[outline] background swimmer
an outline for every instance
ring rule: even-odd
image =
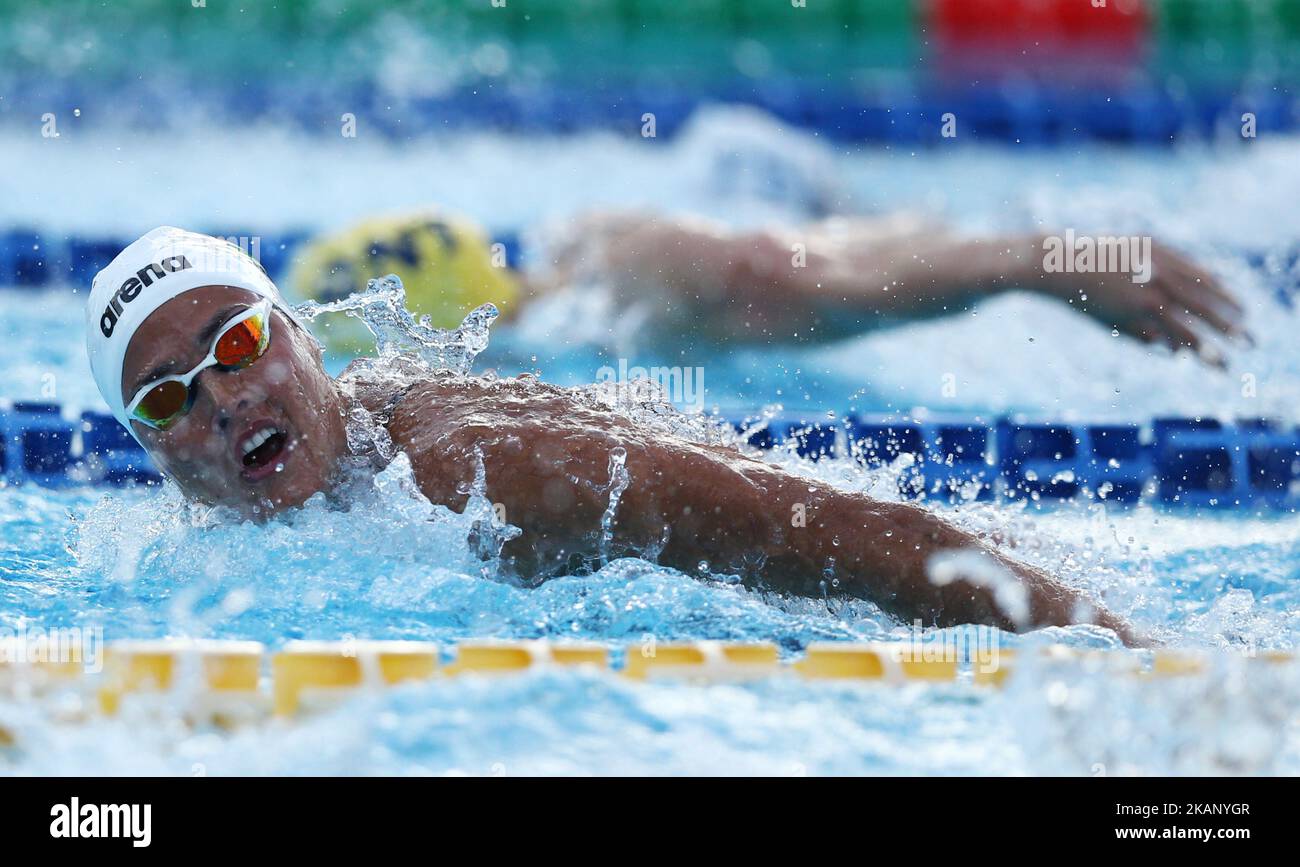
[[[411,462],[419,489],[433,502],[463,509],[478,461],[482,461],[486,494],[522,532],[503,551],[503,561],[522,576],[545,576],[594,560],[603,541],[614,555],[658,551],[659,562],[692,573],[702,568],[737,573],[779,589],[808,594],[826,593],[829,585],[875,601],[894,614],[942,625],[977,622],[1015,630],[1093,621],[1134,642],[1127,623],[1041,570],[1006,558],[970,534],[915,505],[887,503],[804,478],[722,446],[703,444],[637,427],[613,413],[576,400],[570,392],[529,378],[494,380],[432,375],[403,383],[358,365],[336,381],[325,375],[320,348],[297,322],[257,263],[214,239],[163,226],[131,244],[95,279],[88,303],[88,353],[97,382],[111,409],[188,497],[254,516],[296,507],[318,491],[339,491],[351,454],[344,419],[359,404],[374,415]],[[959,567],[942,585],[930,582],[925,568],[933,555],[952,550],[978,550],[1002,578],[991,583],[981,569]],[[611,479],[610,455],[621,449],[627,474],[619,508],[602,540]],[[112,328],[97,327],[103,309],[120,307]],[[789,517],[797,505],[806,515],[806,526],[792,527]],[[1023,606],[1006,606],[1007,582]],[[153,268],[166,259],[171,270]]]
[[[614,309],[638,311],[658,338],[692,334],[713,342],[762,345],[828,341],[919,318],[959,313],[994,294],[1021,289],[1053,298],[1123,334],[1174,349],[1188,347],[1209,362],[1222,366],[1222,356],[1205,342],[1198,329],[1245,339],[1242,305],[1214,277],[1181,254],[1158,242],[1144,246],[1151,258],[1124,270],[1081,272],[1044,268],[1049,233],[977,237],[904,215],[875,219],[840,217],[799,225],[740,231],[701,217],[660,215],[652,212],[591,212],[543,231],[521,270],[507,269],[503,251],[490,249],[484,231],[456,215],[433,211],[364,220],[341,232],[318,239],[298,259],[289,283],[300,296],[320,300],[333,300],[363,288],[366,278],[395,271],[405,277],[411,311],[429,315],[436,326],[453,328],[472,307],[491,300],[508,316],[547,296],[596,284],[612,288]],[[342,351],[364,348],[366,334],[344,324],[328,342]],[[1133,272],[1148,269],[1150,279],[1140,283]]]

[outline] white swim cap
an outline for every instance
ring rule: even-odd
[[[153,229],[126,247],[112,262],[94,277],[86,308],[86,347],[94,380],[114,416],[135,436],[126,414],[121,378],[125,356],[132,336],[149,315],[166,302],[192,289],[212,285],[235,286],[272,300],[284,311],[289,312],[280,294],[260,264],[226,240],[165,226]]]

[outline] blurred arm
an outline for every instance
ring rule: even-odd
[[[736,233],[710,221],[630,214],[588,216],[580,233],[600,240],[601,265],[629,300],[665,290],[683,304],[702,308],[721,337],[760,339],[798,334],[832,338],[891,322],[962,312],[984,298],[1012,288],[1034,292],[1064,301],[1106,326],[1149,342],[1203,349],[1197,324],[1229,336],[1246,337],[1240,303],[1212,276],[1158,241],[1152,244],[1152,278],[1136,284],[1127,273],[1048,273],[1043,268],[1046,234],[960,237],[942,227],[897,218],[886,220],[833,220],[794,230],[767,230]]]

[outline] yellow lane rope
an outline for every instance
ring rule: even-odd
[[[80,690],[88,699],[76,711],[62,713],[64,721],[119,714],[126,700],[170,699],[190,720],[228,726],[272,716],[283,718],[329,706],[358,693],[405,682],[464,676],[495,676],[560,667],[582,667],[608,671],[634,681],[675,680],[696,683],[737,682],[783,676],[825,681],[1002,686],[1029,662],[1078,665],[1083,669],[1150,679],[1202,675],[1214,664],[1214,653],[1165,650],[1143,653],[1075,649],[1057,645],[1028,649],[978,648],[959,657],[954,648],[878,643],[827,642],[810,644],[802,656],[782,661],[776,644],[707,641],[642,643],[627,646],[617,669],[609,645],[538,640],[475,640],[444,648],[434,643],[402,641],[295,641],[272,653],[257,642],[169,639],[109,642],[98,662],[45,660],[38,654],[0,651],[0,707],[63,689]],[[1253,657],[1261,663],[1287,664],[1295,662],[1294,654],[1268,651]],[[13,744],[15,735],[0,724],[0,747]]]

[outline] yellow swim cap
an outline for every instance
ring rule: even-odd
[[[401,278],[406,289],[408,307],[415,315],[427,314],[437,328],[455,328],[473,308],[490,301],[506,316],[511,315],[521,292],[516,274],[506,266],[504,248],[492,246],[483,230],[469,220],[432,210],[411,214],[385,216],[367,219],[337,234],[312,240],[296,257],[290,276],[291,290],[304,300],[332,301],[364,288],[368,279],[394,273]],[[330,350],[344,354],[369,351],[374,344],[364,326],[352,318],[333,317],[317,333]]]

